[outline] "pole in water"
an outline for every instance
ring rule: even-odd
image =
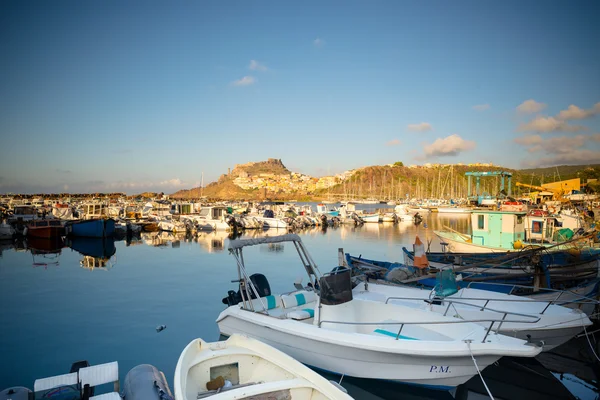
[[[156,329],[157,333],[163,331],[165,329],[166,329],[167,326],[165,325],[159,325],[161,326],[157,326]]]

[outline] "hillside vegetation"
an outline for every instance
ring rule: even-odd
[[[406,167],[400,162],[391,165],[366,167],[356,170],[350,178],[345,180],[336,179],[334,186],[311,191],[288,193],[284,194],[274,190],[259,189],[245,190],[234,184],[233,179],[244,174],[251,175],[267,174],[278,175],[287,175],[292,174],[279,159],[271,159],[261,162],[236,165],[231,173],[222,175],[218,180],[201,189],[182,190],[170,196],[174,198],[198,198],[202,196],[209,199],[252,200],[277,199],[318,200],[359,199],[374,198],[380,200],[393,200],[409,198],[465,198],[468,194],[468,177],[464,174],[469,171],[489,172],[494,171],[502,171],[512,173],[512,196],[520,196],[529,189],[517,188],[514,183],[518,182],[535,185],[580,177],[583,184],[589,179],[600,179],[600,164],[579,166],[560,166],[545,168],[515,170],[495,166],[491,167],[456,165],[444,165],[412,168]],[[489,176],[480,178],[480,191],[494,196],[500,192],[500,176]],[[597,192],[600,188],[594,183],[589,186]],[[475,178],[472,177],[472,191],[475,186]]]

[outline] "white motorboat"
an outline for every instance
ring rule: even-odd
[[[193,220],[198,230],[219,231],[230,231],[232,228],[228,221],[227,207],[217,206],[208,206],[201,208],[198,216],[194,216]]]
[[[413,221],[415,218],[415,212],[411,212],[405,204],[400,204],[402,205],[397,205],[394,210],[395,213],[400,221]]]
[[[483,368],[504,356],[533,357],[541,352],[542,348],[522,340],[495,333],[477,324],[429,311],[398,305],[353,298],[349,271],[322,276],[298,235],[289,234],[281,236],[229,241],[229,250],[236,257],[240,287],[240,292],[230,291],[223,301],[229,305],[218,317],[217,322],[221,333],[228,336],[237,333],[242,333],[275,347],[307,365],[345,375],[364,378],[389,380],[422,385],[447,390],[465,382],[478,372],[472,358],[476,357],[478,366]],[[246,246],[288,242],[296,248],[310,281],[306,289],[295,283],[297,290],[287,294],[273,295],[265,276],[257,274],[248,277],[242,252]],[[312,288],[318,288],[318,294]]]
[[[352,400],[350,396],[337,385],[280,351],[259,341],[242,335],[234,334],[225,341],[208,343],[201,339],[196,339],[189,343],[183,351],[177,363],[174,380],[174,392],[175,400],[218,399],[248,399],[246,398],[305,400]]]
[[[380,214],[376,213],[369,214],[363,213],[364,214],[359,214],[359,216],[362,220],[363,222],[368,223],[379,223],[381,218]]]
[[[524,297],[479,289],[465,288],[452,290],[445,295],[441,295],[439,288],[432,290],[413,287],[405,285],[368,282],[362,282],[353,289],[354,298],[358,298],[386,303],[399,304],[455,317],[470,321],[477,321],[481,325],[487,327],[491,324],[483,321],[493,319],[506,320],[501,323],[497,323],[491,328],[494,332],[535,342],[544,342],[544,352],[566,342],[584,330],[585,326],[593,325],[585,313],[577,309],[567,308],[549,301],[539,301]],[[456,288],[456,282],[445,282],[452,288]]]
[[[186,228],[185,224],[180,221],[178,221],[170,219],[164,219],[159,222],[158,223],[158,227],[161,231],[177,233],[180,232],[186,232]]]

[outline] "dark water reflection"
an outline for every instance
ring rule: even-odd
[[[227,233],[203,233],[195,237],[155,232],[118,241],[81,239],[53,243],[29,241],[0,243],[0,325],[2,329],[0,344],[0,389],[16,385],[31,387],[36,378],[67,372],[72,361],[87,359],[93,364],[118,360],[122,380],[128,370],[141,363],[153,364],[163,371],[171,383],[178,355],[193,338],[201,337],[208,341],[219,340],[219,333],[215,319],[224,307],[221,300],[233,286],[230,281],[236,274],[234,260],[226,250],[229,237]],[[570,342],[566,354],[526,359],[504,358],[484,371],[484,377],[496,399],[560,399],[597,397],[598,365],[593,363],[585,337]],[[308,230],[300,233],[313,258],[323,272],[337,266],[337,248],[368,258],[403,261],[402,246],[411,246],[417,233],[433,252],[442,250],[432,231],[445,225],[462,232],[469,231],[469,217],[429,215],[419,227],[411,223],[367,224],[361,227],[344,226],[336,228]],[[462,399],[488,398],[480,379],[477,375],[454,393],[433,391],[399,384],[344,377],[342,383],[353,397],[360,399]],[[292,290],[294,279],[304,275],[294,247],[279,244],[248,248],[245,253],[248,271],[265,273],[274,292]],[[240,238],[278,235],[284,231],[245,231]],[[168,328],[157,334],[155,327],[164,324]],[[325,375],[339,381],[340,377]],[[579,381],[576,375],[588,381]]]

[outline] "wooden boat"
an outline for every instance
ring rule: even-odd
[[[38,220],[33,220],[28,224],[26,233],[28,237],[49,238],[59,237],[65,235],[65,228],[61,220],[55,219],[40,219]]]
[[[312,370],[280,351],[257,340],[235,333],[225,341],[208,343],[201,339],[195,339],[187,345],[180,356],[176,367],[174,381],[174,392],[175,400],[218,399],[270,399],[293,400],[350,400],[351,398],[340,386],[329,381]]]

